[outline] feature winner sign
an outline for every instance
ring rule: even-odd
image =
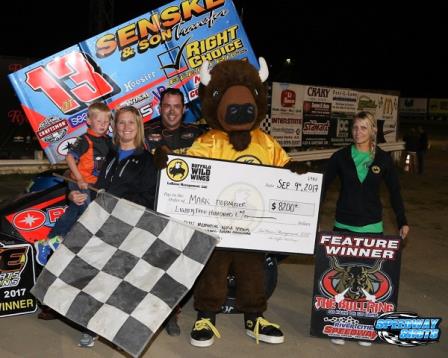
[[[365,235],[361,233],[333,232],[324,232],[319,234],[316,246],[316,259],[311,322],[311,335],[330,338],[338,338],[371,341],[379,341],[377,333],[374,328],[374,320],[383,313],[396,311],[397,301],[401,250],[401,238],[393,236]]]
[[[159,115],[158,107],[161,92],[168,87],[180,88],[188,102],[198,99],[199,68],[206,59],[212,66],[221,61],[232,59],[245,59],[258,67],[258,63],[234,6],[230,0],[173,1],[173,2],[138,17],[9,75],[10,80],[21,102],[22,106],[41,145],[51,163],[64,160],[68,147],[75,139],[86,131],[87,107],[91,102],[104,101],[111,109],[131,105],[138,109],[146,122]],[[185,117],[188,122],[197,118],[190,111]]]
[[[36,298],[29,292],[35,283],[34,261],[32,246],[28,244],[6,245],[0,243],[0,317],[36,312],[37,306]]]

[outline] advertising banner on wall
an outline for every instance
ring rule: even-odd
[[[332,102],[332,113],[343,113],[350,114],[354,115],[357,111],[358,105],[358,92],[352,89],[332,88],[331,92]]]
[[[396,311],[397,303],[400,266],[401,238],[397,236],[366,235],[358,233],[321,232],[318,236],[316,246],[316,260],[311,319],[311,335],[321,337],[351,339],[367,341],[379,341],[378,335],[374,328],[374,320],[383,313]]]
[[[207,59],[212,65],[227,59],[246,59],[258,68],[258,63],[234,6],[230,0],[202,0],[194,3],[175,1],[149,12],[20,70],[9,76],[28,119],[50,162],[54,163],[63,160],[68,146],[75,138],[86,131],[87,106],[94,101],[105,101],[112,109],[126,105],[136,106],[146,122],[159,115],[158,104],[161,92],[168,87],[181,88],[188,102],[196,100],[199,81],[198,73],[202,63]],[[199,115],[193,104],[190,120]]]
[[[429,99],[428,114],[430,119],[437,120],[446,120],[448,117],[448,99],[432,98]]]
[[[406,117],[411,118],[424,118],[427,116],[428,106],[428,98],[411,98],[407,97],[405,98],[399,98],[399,110],[400,118]]]
[[[398,96],[388,95],[384,94],[380,94],[379,100],[376,119],[377,117],[378,132],[381,133],[381,125],[384,138],[385,142],[395,142],[397,137],[398,113]],[[383,124],[380,124],[382,120]]]
[[[279,142],[282,147],[297,147],[302,145],[302,130],[303,110],[304,86],[292,84],[273,82],[272,87],[271,119],[270,134]]]
[[[377,93],[363,92],[359,92],[358,95],[358,106],[357,111],[366,111],[372,113],[375,117],[377,113],[377,109],[379,106],[379,94]]]
[[[332,116],[330,126],[330,144],[333,146],[344,146],[348,144],[353,142],[351,133],[351,129],[353,118],[353,114],[339,113],[333,113]]]
[[[330,144],[330,130],[332,106],[332,91],[330,87],[306,86],[305,90],[303,106],[303,119],[302,142],[302,146],[326,146]]]
[[[351,129],[352,121],[357,111],[358,105],[358,91],[344,88],[331,88],[331,98],[332,100],[331,111],[332,109],[329,138],[329,144],[333,146],[344,146],[352,142]]]

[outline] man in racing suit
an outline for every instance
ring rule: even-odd
[[[184,96],[182,92],[176,88],[168,88],[161,94],[160,103],[160,119],[155,120],[148,123],[145,128],[145,135],[147,142],[148,148],[153,154],[155,149],[165,145],[173,152],[177,154],[184,154],[198,136],[202,134],[202,130],[197,126],[183,123],[183,115],[185,111]]]

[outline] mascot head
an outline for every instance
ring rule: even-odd
[[[267,109],[267,92],[264,83],[268,76],[268,68],[264,59],[260,57],[260,72],[247,62],[240,60],[231,60],[220,62],[210,72],[208,68],[209,64],[206,60],[202,65],[200,72],[201,84],[199,90],[203,115],[210,127],[227,132],[230,140],[235,150],[241,151],[247,148],[251,140],[250,131],[258,126],[265,117]]]

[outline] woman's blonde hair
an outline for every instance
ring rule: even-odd
[[[373,115],[369,112],[365,111],[360,111],[362,112],[357,113],[354,118],[354,123],[356,120],[360,120],[364,121],[367,125],[369,131],[370,139],[370,150],[372,161],[374,158],[376,153],[377,133],[377,125],[376,120]]]
[[[142,149],[145,147],[144,140],[144,128],[143,121],[142,117],[139,112],[135,107],[131,106],[125,106],[120,108],[115,112],[114,123],[113,140],[114,144],[119,145],[120,142],[116,128],[118,120],[121,114],[128,112],[132,114],[137,127],[137,132],[136,136],[134,140],[134,144],[138,149]]]

